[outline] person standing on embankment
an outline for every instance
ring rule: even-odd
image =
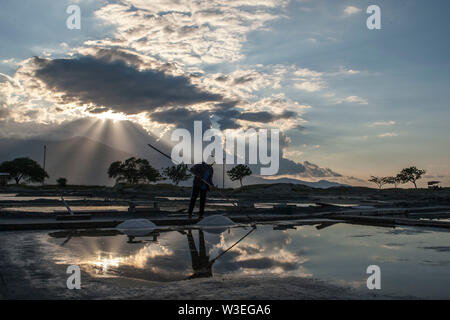
[[[192,193],[191,196],[188,213],[189,215],[189,219],[191,219],[196,200],[199,194],[200,195],[199,219],[203,218],[207,192],[209,191],[211,186],[213,186],[212,178],[214,172],[212,166],[202,162],[201,164],[197,164],[193,166],[190,170],[195,176],[193,183]]]

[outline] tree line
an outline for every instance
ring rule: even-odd
[[[187,164],[180,164],[165,168],[160,171],[151,166],[148,160],[139,158],[132,157],[123,161],[116,161],[110,164],[107,173],[110,178],[116,179],[116,183],[125,183],[129,184],[150,183],[168,179],[172,181],[175,185],[192,177]],[[0,164],[0,172],[9,174],[9,179],[14,180],[16,184],[22,183],[43,183],[49,176],[47,172],[35,161],[29,158],[23,157],[9,161],[5,161]],[[394,185],[396,189],[398,185],[411,182],[417,190],[417,182],[427,172],[412,165],[412,167],[402,169],[397,175],[384,177],[372,176],[368,181],[376,184],[380,190],[385,185]],[[239,181],[241,188],[243,185],[243,179],[253,173],[247,165],[240,164],[227,171],[227,174],[232,181]],[[67,186],[67,179],[62,177],[57,180],[57,184],[62,187]]]
[[[177,187],[180,182],[185,181],[192,177],[189,169],[186,164],[180,164],[164,168],[161,172],[151,166],[149,162],[145,159],[136,158],[132,157],[124,161],[116,161],[111,164],[108,170],[108,176],[111,178],[116,179],[116,183],[123,183],[132,184],[156,182],[162,180],[170,179]],[[247,165],[239,164],[227,172],[227,174],[232,181],[239,181],[241,186],[243,185],[242,181],[247,176],[249,176],[253,173]]]
[[[417,190],[417,180],[421,179],[426,172],[425,170],[419,169],[414,166],[402,169],[396,176],[392,176],[382,177],[372,176],[368,181],[376,184],[380,190],[385,185],[394,185],[396,189],[399,184],[403,184],[411,182]]]
[[[180,164],[164,168],[160,171],[151,166],[148,160],[139,158],[132,157],[123,161],[116,161],[111,163],[107,171],[108,176],[116,180],[116,183],[136,184],[143,183],[150,183],[168,179],[172,181],[175,185],[192,177],[187,164]],[[0,164],[0,172],[9,174],[9,180],[13,180],[16,184],[25,183],[44,183],[45,179],[49,178],[48,173],[43,169],[39,163],[29,158],[23,157],[9,161],[5,161]],[[248,166],[240,164],[226,172],[232,181],[240,181],[241,187],[244,178],[252,174],[252,172]],[[63,177],[59,177],[56,182],[61,187],[67,186],[67,179]]]

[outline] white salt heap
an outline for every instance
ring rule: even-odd
[[[115,228],[118,229],[141,229],[156,228],[156,226],[154,223],[147,219],[129,219],[120,224]]]
[[[232,220],[225,216],[221,215],[213,215],[207,217],[203,219],[199,222],[198,221],[197,226],[208,227],[213,227],[222,226],[220,227],[229,226],[234,226],[235,224]]]
[[[206,232],[217,234],[219,234],[227,230],[227,228],[235,226],[235,224],[232,220],[227,217],[220,215],[213,215],[205,218],[196,224],[196,226],[200,228]]]
[[[125,221],[117,226],[116,225],[116,229],[125,234],[131,236],[143,236],[151,232],[158,227],[154,224],[154,223],[147,219],[130,219]]]

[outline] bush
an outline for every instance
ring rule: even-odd
[[[56,181],[58,186],[61,187],[66,187],[67,185],[67,179],[62,177],[61,177],[56,180],[58,181]]]

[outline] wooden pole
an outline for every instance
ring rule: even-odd
[[[44,145],[44,151],[43,164],[43,168],[45,172],[46,164],[46,145]],[[45,184],[45,178],[44,176],[43,184]]]
[[[224,149],[223,158],[223,189],[225,189],[225,172],[226,156],[226,138],[224,135],[224,144],[223,151]]]

